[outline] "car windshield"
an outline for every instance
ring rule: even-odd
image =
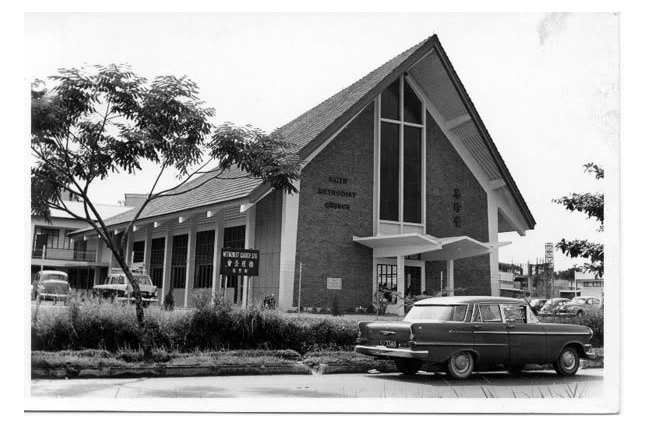
[[[151,283],[151,282],[148,276],[144,275],[135,275],[134,277],[137,282],[141,285],[150,285]]]
[[[570,303],[573,304],[584,304],[586,303],[586,299],[578,297],[579,298],[576,298],[572,299]]]
[[[48,281],[52,280],[59,281],[67,281],[67,276],[63,274],[43,274],[41,280],[44,281]]]
[[[467,307],[466,305],[414,305],[403,320],[405,321],[453,321],[460,322],[464,321],[466,315]]]

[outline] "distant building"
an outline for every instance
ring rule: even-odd
[[[38,217],[31,216],[31,270],[32,278],[41,268],[45,270],[60,270],[68,273],[69,281],[72,288],[90,288],[96,283],[106,278],[111,254],[104,243],[100,243],[96,237],[88,240],[73,240],[69,237],[69,233],[88,226],[87,222],[76,219],[64,211],[51,209],[51,224]],[[94,205],[103,218],[108,218],[132,209],[127,206],[105,205]],[[66,206],[77,215],[85,217],[83,203],[75,200],[68,195],[63,195]]]
[[[522,298],[529,295],[528,284],[526,281],[526,276],[523,275],[523,269],[520,265],[504,263],[499,263],[499,281],[500,295],[508,297],[517,297]]]

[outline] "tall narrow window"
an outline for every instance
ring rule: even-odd
[[[417,127],[405,126],[404,131],[404,150],[403,159],[404,169],[403,200],[403,221],[413,223],[421,223],[422,205],[422,129]]]
[[[171,260],[171,282],[172,288],[176,289],[185,288],[187,259],[188,243],[188,234],[173,236]]]
[[[156,287],[161,288],[163,283],[164,253],[165,255],[165,238],[163,237],[152,239],[151,244],[150,267],[150,275],[152,282]]]
[[[380,181],[380,217],[382,220],[399,221],[399,125],[390,123],[382,122],[381,127]]]
[[[415,224],[422,224],[423,208],[424,153],[423,146],[424,138],[423,103],[405,78],[399,78],[381,94],[380,125],[380,170],[379,216],[381,220]]]
[[[198,232],[196,236],[195,267],[195,271],[194,288],[211,288],[213,276],[213,264],[215,237],[215,230],[210,230],[208,231]]]
[[[422,104],[420,100],[416,95],[414,91],[410,86],[407,81],[404,80],[404,121],[411,123],[422,124]]]
[[[388,87],[381,95],[381,117],[394,120],[400,120],[400,82],[398,79]]]
[[[133,243],[133,249],[132,262],[135,263],[140,263],[144,261],[145,245],[145,241],[137,241]]]

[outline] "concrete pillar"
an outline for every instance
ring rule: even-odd
[[[397,256],[397,292],[399,297],[397,299],[397,315],[403,316],[405,312],[404,306],[405,288],[405,256]]]
[[[132,263],[133,257],[132,259],[133,248],[134,236],[134,232],[130,231],[128,234],[127,238],[126,247],[126,251],[125,256],[126,264],[131,265]]]
[[[171,264],[172,244],[173,230],[173,226],[169,219],[165,239],[165,245],[164,256],[163,271],[162,294],[162,300],[164,300],[167,292],[170,288]]]
[[[144,266],[146,271],[146,273],[150,273],[151,248],[153,224],[149,224],[144,228],[146,229],[145,234],[144,262]]]
[[[256,209],[255,205],[247,210],[245,233],[245,249],[253,249],[255,245],[255,221]],[[248,304],[253,301],[252,289],[253,283],[253,277],[246,276],[244,279],[242,298],[242,303],[245,308],[248,308]]]
[[[447,292],[448,296],[454,296],[454,260],[447,260]]]
[[[212,293],[213,298],[217,294],[221,293],[220,259],[221,255],[221,248],[223,247],[224,231],[224,211],[222,210],[214,215],[216,223],[214,243],[213,264]]]
[[[281,226],[280,257],[279,291],[278,304],[278,308],[282,310],[289,310],[294,308],[293,302],[296,265],[296,248],[299,205],[299,193],[292,194],[284,193],[282,203]],[[300,188],[300,181],[295,181],[293,185],[298,189]]]
[[[489,193],[488,202],[488,215],[489,237],[489,243],[492,247],[490,255],[490,271],[491,293],[492,296],[500,296],[499,280],[498,243],[498,207],[493,198]]]
[[[189,303],[189,299],[192,295],[193,291],[195,268],[196,236],[197,226],[197,215],[193,215],[190,220],[190,226],[188,238],[188,244],[186,266],[185,294],[184,297],[184,308],[188,307]]]

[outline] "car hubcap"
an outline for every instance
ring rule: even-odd
[[[562,356],[561,361],[563,367],[567,370],[571,370],[574,368],[575,364],[575,356],[573,352],[569,351],[565,351]]]
[[[456,356],[454,360],[454,366],[456,370],[460,373],[462,373],[467,370],[470,364],[470,360],[468,356],[464,354],[459,354],[461,355]]]

